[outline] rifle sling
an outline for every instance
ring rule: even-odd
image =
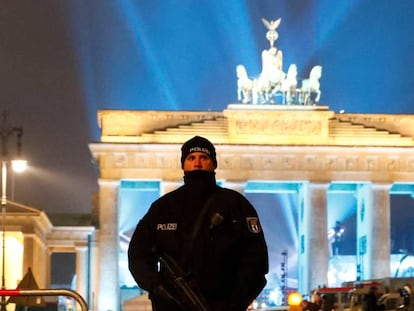
[[[194,244],[194,242],[196,238],[199,233],[206,215],[210,207],[216,196],[216,192],[214,192],[214,193],[210,195],[208,199],[205,202],[202,209],[199,214],[194,224],[194,225],[189,243],[189,247],[187,248],[188,254],[191,254],[193,250]],[[190,271],[191,269],[191,261],[190,263]]]

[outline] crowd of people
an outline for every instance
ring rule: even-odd
[[[359,298],[348,306],[342,306],[338,305],[338,301],[336,301],[335,294],[322,294],[317,291],[313,292],[310,299],[303,299],[300,305],[302,311],[336,311],[347,310],[378,311],[382,311],[386,310],[386,307],[381,299],[383,292],[379,290],[377,286],[370,286],[367,290],[365,294],[358,295]],[[393,307],[389,306],[388,307],[399,311],[408,310],[410,306],[410,296],[411,290],[404,288],[398,289],[400,299],[398,304]],[[357,308],[354,306],[360,306]]]

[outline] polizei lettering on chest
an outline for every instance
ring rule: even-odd
[[[161,223],[157,224],[157,231],[173,231],[177,230],[177,223],[166,223],[162,224]]]

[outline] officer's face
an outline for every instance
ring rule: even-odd
[[[190,154],[189,154],[184,161],[183,169],[186,173],[186,171],[200,170],[213,171],[215,170],[215,166],[211,158],[206,154],[202,152],[195,152]]]

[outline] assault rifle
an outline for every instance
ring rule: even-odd
[[[168,255],[164,254],[164,255],[159,256],[159,260],[162,266],[168,274],[175,286],[186,310],[191,311],[211,311],[204,297],[200,293],[196,293],[192,287],[189,284],[185,278],[185,274],[175,260]]]

